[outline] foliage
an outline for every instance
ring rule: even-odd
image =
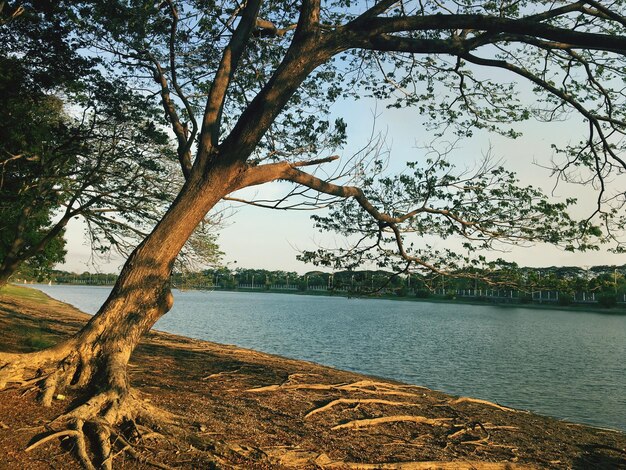
[[[579,222],[570,218],[566,210],[577,201],[573,199],[553,203],[539,190],[532,186],[522,186],[515,174],[486,160],[473,172],[458,170],[443,158],[431,159],[427,158],[423,166],[413,161],[407,164],[407,171],[392,177],[381,175],[383,161],[376,162],[375,171],[369,173],[358,184],[365,198],[375,209],[364,211],[361,203],[356,199],[333,205],[328,215],[311,217],[321,231],[333,231],[356,240],[349,248],[342,248],[332,251],[324,249],[301,253],[299,259],[335,269],[347,268],[352,269],[364,263],[374,265],[380,268],[390,267],[397,271],[408,271],[412,264],[415,270],[433,271],[450,275],[472,277],[475,269],[496,268],[501,279],[506,271],[506,261],[488,262],[483,255],[475,256],[480,250],[498,249],[510,244],[525,244],[539,241],[561,246],[567,250],[596,249],[595,241],[601,230],[585,221]],[[435,236],[439,239],[459,238],[467,255],[460,254],[457,249],[437,249],[419,241],[426,236]],[[373,211],[386,216],[371,217]],[[407,237],[412,237],[410,243],[405,242]]]
[[[445,292],[454,296],[486,302],[492,297],[511,298],[511,290],[517,303],[528,303],[539,300],[538,292],[551,292],[550,300],[564,306],[580,303],[600,303],[606,306],[613,306],[626,295],[626,266],[594,266],[586,270],[576,267],[559,267],[537,268],[508,265],[503,272],[475,269],[473,277],[454,274],[443,276],[429,271],[407,275],[396,275],[391,271],[352,270],[332,272],[312,271],[300,275],[294,272],[239,268],[233,271],[225,267],[197,271],[175,272],[170,280],[175,287],[198,289],[246,289],[283,290],[309,292],[331,292],[339,291],[352,295],[389,295],[424,299],[437,298]],[[60,284],[113,285],[116,278],[115,274],[92,273],[86,272],[80,274],[54,270],[47,279]],[[38,281],[35,274],[22,271],[22,278],[29,281]],[[494,282],[495,278],[508,281],[503,283]]]
[[[363,209],[363,200],[349,199],[344,206],[316,219],[317,227],[359,237],[360,241],[345,254],[307,253],[302,258],[322,264],[351,267],[368,260],[398,270],[406,269],[389,251],[397,244],[404,264],[453,272],[487,264],[482,256],[467,257],[450,250],[435,250],[421,242],[413,249],[393,232],[465,238],[467,252],[495,248],[498,244],[540,241],[560,245],[569,250],[594,248],[600,236],[615,240],[621,199],[607,192],[608,175],[624,166],[619,154],[623,120],[620,88],[613,85],[619,77],[617,43],[607,39],[620,32],[620,8],[615,5],[606,8],[594,2],[588,9],[577,3],[558,7],[539,2],[425,2],[414,5],[380,2],[371,8],[345,1],[331,2],[319,10],[317,43],[313,46],[295,32],[298,21],[305,21],[304,11],[294,2],[261,2],[243,6],[227,2],[148,2],[133,0],[108,2],[82,1],[67,9],[81,44],[94,60],[107,56],[103,66],[113,89],[127,84],[152,91],[176,137],[176,152],[186,178],[196,166],[192,150],[197,145],[197,159],[208,162],[211,151],[224,154],[234,148],[255,166],[278,161],[298,162],[345,144],[347,128],[344,120],[330,116],[333,103],[369,95],[392,107],[410,107],[427,118],[427,131],[469,137],[479,128],[515,138],[519,133],[513,124],[533,118],[555,121],[574,109],[590,126],[590,137],[565,149],[554,149],[565,158],[555,169],[562,179],[573,180],[572,173],[587,174],[602,187],[594,220],[605,228],[604,234],[590,221],[573,221],[565,212],[576,203],[574,199],[552,204],[537,188],[521,187],[514,174],[501,167],[481,166],[473,175],[463,175],[445,162],[445,155],[410,164],[405,174],[394,177],[381,174],[380,161],[372,169],[381,177],[352,180],[375,211]],[[311,47],[306,66],[295,76],[281,76],[305,44]],[[534,87],[536,102],[523,102],[518,94],[520,77]],[[285,178],[317,191],[328,192],[300,175]],[[365,255],[364,243],[382,248],[382,255]],[[237,51],[226,76],[224,51]],[[402,227],[383,219],[410,214]],[[413,214],[424,200],[432,204]],[[329,194],[340,197],[342,185]],[[576,21],[576,14],[590,21]]]
[[[68,132],[60,100],[31,88],[23,62],[5,57],[0,59],[0,92],[5,99],[1,112],[0,127],[0,251],[0,260],[5,260],[13,255],[12,250],[34,246],[44,237],[48,227],[52,224],[53,213],[60,203],[59,188],[54,180],[42,178],[44,165],[49,165],[52,172],[66,172],[74,157],[60,158],[48,151],[48,146],[54,148]],[[45,269],[62,260],[65,254],[62,238],[57,237],[55,242],[49,244],[29,257],[32,268]]]
[[[615,293],[606,292],[602,293],[598,296],[598,301],[599,305],[605,308],[608,308],[615,307],[617,303],[617,299]]]
[[[565,293],[561,293],[559,296],[558,300],[558,304],[562,306],[567,306],[572,304],[574,299],[573,298],[570,294]]]
[[[3,46],[0,50],[0,90],[4,103],[0,128],[0,265],[0,277],[4,282],[24,260],[34,269],[48,270],[64,258],[63,242],[64,228],[72,218],[82,217],[86,224],[86,232],[95,254],[105,254],[112,248],[126,254],[158,221],[182,183],[180,178],[170,176],[175,158],[162,125],[162,115],[150,100],[121,81],[104,78],[97,58],[88,59],[79,49],[68,13],[69,5],[43,2],[22,5],[22,12],[0,29]],[[190,241],[187,257],[211,261],[219,253],[210,232],[212,224],[205,224]],[[46,48],[39,47],[43,42],[51,44]]]

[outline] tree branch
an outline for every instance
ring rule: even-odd
[[[616,13],[599,2],[594,0],[587,0],[583,3],[587,3],[597,10],[603,15],[607,18],[617,22],[622,25],[626,27],[626,18],[623,16]]]
[[[524,36],[532,36],[554,41],[568,43],[573,48],[589,48],[599,50],[616,52],[622,54],[626,53],[626,36],[574,31],[569,29],[552,26],[530,19],[513,19],[491,16],[468,14],[452,14],[450,15],[434,15],[385,18],[372,18],[351,22],[343,29],[353,35],[352,47],[363,47],[363,41],[370,41],[387,34],[414,31],[439,30],[439,31],[452,30],[484,31],[490,33],[509,33]]]
[[[315,29],[319,23],[320,17],[320,0],[303,0],[298,24],[294,40],[301,35],[306,35]]]
[[[345,198],[354,197],[364,210],[377,220],[386,223],[399,223],[423,211],[423,207],[399,217],[394,217],[380,212],[370,202],[360,188],[352,186],[343,186],[325,181],[315,176],[297,169],[297,166],[304,166],[304,164],[293,164],[286,162],[281,162],[248,168],[239,180],[237,186],[232,191],[277,180],[285,180],[300,184],[307,187],[329,195]],[[334,160],[331,156],[327,161]]]
[[[329,37],[327,42],[321,35],[318,28],[309,29],[317,17],[319,6],[318,0],[306,1],[301,10],[296,33],[282,61],[272,76],[243,112],[231,132],[224,140],[219,149],[231,159],[245,161],[254,150],[259,142],[293,94],[316,67],[328,61],[332,56],[345,48],[335,40],[340,38],[335,36]]]
[[[600,120],[607,120],[600,118],[588,110],[574,98],[558,88],[524,69],[502,60],[486,59],[478,57],[468,53],[460,56],[469,62],[485,66],[500,68],[511,71],[523,77],[532,82],[571,105],[574,108],[583,116],[588,119],[600,136],[604,144],[603,149],[624,168],[626,168],[626,161],[621,158],[606,144],[607,140],[602,128],[599,123]],[[625,123],[615,122],[621,126]]]
[[[221,118],[228,89],[249,38],[255,25],[261,2],[260,0],[249,0],[242,13],[240,21],[229,43],[225,48],[208,96],[200,136],[200,149],[198,153],[198,161],[206,160],[212,149],[217,148],[220,130]]]
[[[158,61],[150,54],[147,55],[154,68],[154,80],[160,87],[160,91],[163,107],[170,121],[174,133],[177,139],[178,145],[177,151],[178,157],[185,179],[188,178],[192,167],[188,139],[187,131],[185,127],[181,122],[170,94],[169,86],[163,70]]]

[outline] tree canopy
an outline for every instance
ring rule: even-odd
[[[243,184],[259,184],[273,172],[272,179],[287,179],[320,190],[319,180],[304,181],[302,166],[291,176],[279,165],[263,167],[263,163],[282,162],[299,165],[331,154],[347,140],[346,121],[333,115],[333,104],[348,99],[374,97],[389,107],[410,107],[427,119],[424,134],[430,137],[452,134],[468,138],[480,128],[514,138],[520,134],[514,124],[531,119],[548,120],[570,119],[586,121],[589,135],[554,150],[553,167],[563,181],[592,183],[598,187],[597,210],[577,235],[598,236],[595,224],[605,225],[604,239],[616,242],[623,221],[621,188],[608,183],[623,171],[622,147],[623,119],[621,107],[620,32],[624,25],[617,2],[607,6],[598,2],[560,2],[556,5],[540,2],[376,2],[368,6],[351,2],[325,2],[309,21],[316,26],[316,44],[306,44],[302,5],[288,2],[260,2],[254,5],[169,1],[158,4],[131,2],[87,3],[76,13],[89,32],[87,44],[114,57],[117,73],[132,75],[137,84],[160,94],[162,106],[176,136],[179,160],[185,176],[217,150],[232,148],[247,154],[261,180],[251,179]],[[564,245],[573,246],[574,233],[554,230],[551,237],[560,236]],[[528,101],[528,87],[534,94],[534,100]],[[538,212],[546,219],[546,206]],[[347,228],[347,219],[337,223]],[[559,211],[574,203],[571,199]],[[584,240],[579,246],[590,248]],[[359,180],[355,185],[369,185]]]

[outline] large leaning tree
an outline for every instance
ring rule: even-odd
[[[417,252],[402,244],[403,228],[421,234],[436,226],[435,233],[454,233],[482,243],[523,240],[586,245],[588,232],[597,233],[590,223],[577,223],[564,214],[567,203],[552,204],[534,188],[520,188],[512,175],[497,167],[478,173],[476,185],[433,161],[422,164],[374,192],[324,177],[316,170],[333,161],[332,151],[346,140],[345,122],[330,117],[332,103],[366,93],[395,106],[412,107],[436,129],[449,127],[466,136],[478,128],[513,135],[509,124],[534,117],[545,119],[576,115],[587,124],[588,134],[558,151],[565,179],[586,171],[599,186],[598,215],[608,228],[620,195],[611,194],[605,183],[626,168],[623,157],[624,105],[626,3],[621,1],[391,1],[366,2],[305,0],[295,1],[123,1],[73,2],[70,7],[77,40],[82,41],[82,49],[106,60],[105,72],[159,101],[171,129],[185,184],[157,226],[130,255],[108,299],[81,332],[51,348],[30,354],[1,354],[0,385],[38,382],[46,405],[57,391],[74,387],[85,399],[54,422],[58,426],[72,426],[82,464],[93,467],[83,439],[87,428],[94,434],[96,464],[111,467],[112,452],[110,440],[112,427],[128,420],[150,419],[152,413],[130,388],[126,364],[140,339],[173,304],[169,280],[175,258],[196,227],[222,199],[243,188],[280,180],[346,201],[350,218],[366,232],[396,240],[397,252],[406,263],[428,264]],[[514,94],[516,82],[530,84],[539,100],[532,103]],[[407,227],[417,217],[429,222]]]

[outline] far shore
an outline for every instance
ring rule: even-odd
[[[208,291],[254,293],[268,293],[313,296],[339,297],[372,300],[377,299],[410,302],[439,303],[464,305],[489,306],[508,308],[524,308],[544,310],[556,310],[586,313],[596,313],[610,315],[626,315],[626,304],[621,303],[616,306],[605,308],[593,303],[572,303],[568,305],[561,305],[556,302],[545,301],[541,303],[535,302],[519,302],[509,298],[498,300],[488,299],[484,300],[474,297],[466,296],[452,297],[436,295],[424,298],[413,296],[400,296],[392,294],[378,294],[364,295],[357,292],[351,292],[336,290],[308,290],[304,291],[295,289],[237,288],[233,289],[220,287],[208,288],[186,288],[174,287],[180,291]],[[92,284],[77,284],[63,283],[58,285],[100,287],[112,287],[112,285]],[[24,286],[35,286],[38,284],[25,284]]]

